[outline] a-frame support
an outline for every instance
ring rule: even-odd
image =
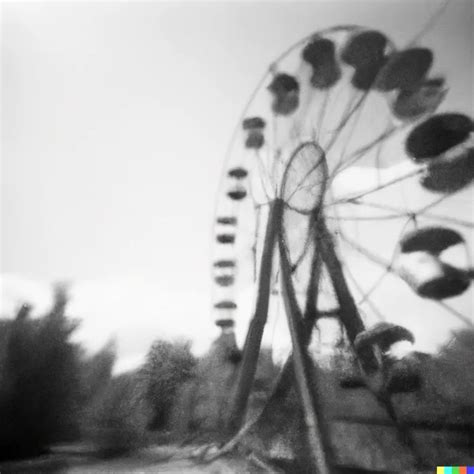
[[[334,290],[338,301],[339,309],[339,317],[345,329],[348,338],[351,344],[353,344],[357,335],[364,330],[364,324],[352,295],[348,287],[343,271],[341,263],[336,253],[332,237],[327,228],[323,219],[318,222],[317,233],[317,238],[323,262],[327,269]],[[361,363],[367,372],[372,372],[377,369],[378,363],[374,352],[370,348],[358,356],[362,357]]]
[[[228,423],[229,431],[233,433],[239,429],[243,423],[250,394],[254,380],[265,325],[267,321],[271,287],[272,266],[277,237],[281,224],[283,209],[283,200],[276,199],[269,204],[269,211],[261,259],[256,306],[254,315],[249,326],[243,352],[243,357],[238,377],[236,391],[232,401],[231,412]]]
[[[316,306],[317,286],[322,263],[327,267],[340,307],[340,318],[352,343],[359,332],[363,330],[364,326],[354,301],[345,281],[340,262],[337,257],[331,237],[322,219],[318,221],[315,230],[316,247],[313,261],[310,285],[314,287],[309,298],[316,300],[308,303],[307,314],[304,319],[297,303],[291,275],[291,266],[284,242],[283,230],[281,225],[284,203],[281,199],[275,199],[270,206],[261,261],[256,309],[248,331],[235,394],[232,403],[229,421],[229,429],[233,434],[242,426],[255,375],[264,329],[268,315],[273,257],[278,243],[282,284],[282,293],[292,341],[293,350],[275,390],[285,392],[289,387],[292,379],[294,380],[303,413],[308,450],[308,459],[315,474],[331,473],[331,454],[329,434],[318,412],[320,405],[317,399],[317,380],[307,348],[317,313],[316,308],[311,308],[312,302]],[[368,366],[374,367],[377,362],[373,353],[369,352],[366,356]]]
[[[291,268],[282,233],[280,231],[279,242],[282,291],[292,344],[292,361],[295,384],[303,414],[307,446],[307,455],[312,467],[311,471],[320,474],[327,474],[331,473],[330,462],[331,445],[329,435],[321,416],[321,405],[317,398],[318,394],[317,380],[312,361],[307,351],[307,341],[302,331],[304,328],[303,319],[298,306],[291,276]]]

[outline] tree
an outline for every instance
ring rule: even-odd
[[[8,458],[34,456],[47,449],[51,443],[69,438],[76,428],[75,424],[80,384],[79,371],[79,347],[70,341],[71,336],[78,326],[77,322],[66,318],[67,294],[64,287],[56,287],[54,303],[50,311],[43,318],[33,319],[29,317],[29,307],[22,307],[8,327],[7,334],[3,336],[5,347],[1,356],[2,385],[0,394],[0,458]]]
[[[142,370],[142,375],[145,385],[145,394],[153,411],[150,425],[150,429],[156,430],[165,428],[168,422],[173,402],[181,385],[193,375],[196,361],[190,350],[191,346],[189,342],[170,342],[162,340],[157,340],[152,345],[148,353],[145,365]]]

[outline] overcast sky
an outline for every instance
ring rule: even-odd
[[[271,61],[292,43],[316,30],[338,24],[359,24],[384,31],[400,46],[412,39],[442,3],[435,1],[334,1],[328,2],[226,2],[196,3],[161,2],[47,3],[2,3],[2,200],[1,231],[2,315],[7,315],[24,299],[36,304],[37,311],[44,310],[50,299],[49,283],[60,280],[71,281],[71,313],[84,319],[80,337],[93,350],[114,334],[118,339],[122,367],[140,360],[153,338],[182,336],[193,339],[197,352],[202,351],[217,333],[212,323],[210,270],[213,214],[223,156],[234,125],[252,89]],[[450,108],[472,114],[472,1],[453,0],[425,39],[437,53],[440,69],[449,76]],[[245,324],[238,326],[241,339]]]

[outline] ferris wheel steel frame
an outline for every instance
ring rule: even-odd
[[[267,322],[272,288],[272,276],[274,269],[274,255],[278,255],[278,271],[280,276],[281,294],[291,339],[292,351],[281,371],[269,400],[286,393],[294,382],[303,415],[308,457],[314,473],[323,474],[332,472],[333,460],[329,431],[318,395],[318,380],[308,348],[315,323],[322,313],[318,310],[319,282],[324,268],[334,291],[337,307],[329,312],[340,320],[363,374],[376,374],[380,367],[380,356],[374,348],[358,345],[357,338],[367,329],[346,279],[343,262],[339,258],[332,233],[328,228],[326,220],[339,217],[324,214],[323,204],[327,186],[341,168],[345,169],[359,159],[365,151],[357,149],[348,162],[339,163],[332,175],[328,174],[326,154],[338,138],[340,130],[336,131],[328,145],[322,149],[321,159],[314,165],[323,167],[324,180],[314,207],[308,214],[309,223],[308,242],[315,247],[311,260],[304,312],[300,309],[292,276],[293,269],[285,239],[283,220],[285,209],[296,210],[283,198],[287,174],[299,148],[309,144],[319,147],[317,142],[301,142],[287,163],[281,181],[276,188],[276,195],[264,204],[269,208],[256,280],[257,287],[255,309],[249,324],[235,390],[231,403],[227,426],[229,434],[235,434],[243,425],[255,375],[265,326]],[[386,218],[407,217],[407,223],[419,216],[443,220],[442,216],[426,212],[458,191],[447,192],[417,211],[408,213],[399,207],[360,201],[366,196],[412,177],[420,176],[436,167],[438,162],[444,165],[440,158],[431,163],[418,162],[418,167],[363,192],[357,192],[334,201],[330,205],[359,203],[393,213]],[[399,422],[389,394],[380,387],[380,380],[367,382],[367,387],[385,409],[398,431],[400,439],[412,451],[416,465],[421,465],[422,461],[410,432]],[[402,272],[389,261],[348,238],[344,232],[339,232],[340,239],[373,263],[404,279]],[[287,50],[274,61],[269,72],[273,74],[276,64],[292,51],[312,39],[328,33],[341,31],[364,32],[363,28],[353,25],[332,28],[307,36]],[[474,324],[440,299],[436,302],[469,325]],[[389,136],[395,129],[386,131],[370,144],[370,149]],[[472,280],[474,272],[472,267],[459,271],[462,278]],[[445,220],[467,227],[474,227],[472,223],[449,217]],[[250,98],[249,105],[268,76],[267,72]],[[347,122],[360,104],[355,103],[344,118]],[[232,199],[245,198],[245,191],[236,192]],[[359,97],[359,102],[364,101],[369,91]],[[302,187],[300,182],[289,198]],[[269,405],[268,401],[260,416],[265,413]],[[362,300],[368,299],[369,293],[364,293]],[[388,47],[393,48],[393,44],[387,39]],[[252,250],[255,257],[256,253],[255,244]],[[346,123],[342,122],[339,127],[344,128]]]

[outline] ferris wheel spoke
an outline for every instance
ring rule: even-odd
[[[451,306],[446,303],[442,301],[434,301],[448,312],[463,322],[467,325],[471,327],[474,327],[474,322],[469,318]]]
[[[376,146],[375,162],[375,166],[377,171],[377,185],[380,185],[381,181],[381,171],[380,163],[382,151],[383,148],[386,143],[385,141],[380,141]]]
[[[337,171],[341,166],[344,161],[346,151],[356,129],[359,124],[359,120],[360,114],[362,110],[362,107],[360,107],[355,114],[352,126],[347,136],[340,154],[339,162],[335,167],[335,169],[330,178],[331,179],[337,172]]]
[[[362,294],[362,296],[358,303],[360,305],[364,303],[365,302],[369,301],[369,298],[374,292],[381,284],[385,278],[390,272],[390,270],[388,269],[382,273],[366,292]]]
[[[323,122],[325,116],[329,101],[331,93],[331,89],[328,89],[325,94],[323,101],[323,103],[319,111],[315,129],[316,135],[314,138],[319,140],[320,135]]]
[[[347,203],[353,205],[373,208],[388,211],[397,213],[396,215],[400,216],[404,216],[408,217],[411,216],[412,212],[408,212],[407,210],[400,207],[377,203],[368,201],[364,201],[359,199],[353,200]]]
[[[253,278],[255,283],[257,280],[257,246],[259,239],[260,228],[261,214],[261,206],[255,206],[255,221],[254,240],[251,251],[252,251]]]
[[[438,22],[441,16],[444,12],[450,3],[450,0],[444,0],[441,4],[439,8],[432,14],[426,23],[423,28],[421,28],[408,44],[407,47],[416,44],[419,40],[421,38],[427,34],[430,29]]]
[[[361,199],[355,199],[357,200],[352,200],[348,203],[350,204],[357,205],[379,209],[384,210],[402,213],[406,213],[407,212],[403,209],[398,207],[386,205],[387,204],[382,204],[365,201],[359,200]]]
[[[379,320],[383,321],[388,320],[369,297],[368,292],[363,289],[352,272],[347,264],[343,261],[343,266],[349,278],[361,296],[361,300],[357,304],[361,305],[364,301],[367,304],[378,318]],[[385,277],[385,272],[384,275]]]
[[[353,165],[367,153],[371,151],[375,147],[381,144],[388,138],[398,131],[399,131],[404,127],[397,127],[393,125],[390,127],[373,140],[367,144],[354,151],[347,159],[344,163],[341,163],[341,167],[335,171],[341,172]]]
[[[256,202],[254,191],[254,187],[251,180],[249,180],[248,183],[248,189],[249,195],[253,202]]]
[[[306,187],[302,187],[302,183],[304,183],[312,173],[312,172],[316,170],[319,165],[319,163],[314,165],[313,166],[304,176],[300,182],[295,188],[288,198],[287,201],[291,201],[291,199],[297,192],[303,190],[301,189],[306,189]]]
[[[301,191],[313,188],[317,185],[319,184],[323,184],[323,182],[319,183],[311,183],[304,186],[301,186],[295,190],[295,192],[300,191]],[[315,170],[314,168],[310,173]],[[295,194],[293,194],[289,197],[291,197]]]
[[[395,213],[391,215],[375,216],[373,218],[387,219],[399,217],[406,217],[415,216],[419,218],[431,219],[454,224],[468,228],[474,228],[474,222],[445,215],[441,215],[425,212],[423,208],[409,212],[399,207],[367,201],[359,200],[354,200],[347,203],[349,204],[383,210]],[[347,216],[342,219],[349,220],[360,220],[355,217]],[[326,215],[325,217],[332,219],[337,217],[331,216]],[[364,216],[361,220],[367,220]]]
[[[273,112],[271,121],[273,145],[272,148],[275,152],[270,156],[270,160],[266,163],[271,163],[270,168],[270,172],[269,172],[271,179],[271,183],[276,183],[276,171],[278,163],[280,160],[280,149],[277,143],[278,124],[277,123],[276,114]]]
[[[400,219],[405,218],[409,216],[409,214],[395,214],[376,216],[339,216],[329,215],[325,214],[325,218],[333,220],[352,221],[370,221],[387,220]]]
[[[373,262],[378,264],[388,271],[394,273],[398,275],[394,268],[394,262],[398,252],[397,248],[394,249],[390,260],[381,257],[375,254],[371,251],[353,241],[353,240],[348,238],[346,234],[339,229],[339,234],[342,239],[349,245],[367,258]],[[412,222],[413,218],[410,214],[401,229],[399,235],[399,239],[401,238],[410,222]]]
[[[292,268],[292,273],[293,273],[298,269],[300,265],[304,260],[307,255],[310,248],[311,248],[311,244],[314,238],[313,235],[314,226],[312,225],[311,225],[309,230],[307,233],[306,239],[304,245],[304,246],[300,254],[292,265],[291,270]]]
[[[422,214],[426,211],[435,207],[444,201],[448,198],[460,192],[462,190],[458,190],[456,191],[444,194],[427,205],[418,210],[418,213]]]
[[[384,262],[383,271],[379,277],[373,282],[368,290],[364,291],[361,295],[361,300],[357,301],[359,305],[367,301],[372,294],[380,285],[388,274],[392,272],[393,274],[393,262],[394,258],[392,258],[392,262],[387,262],[389,261]],[[346,243],[352,247],[352,242],[344,238],[344,234],[341,234]],[[364,248],[359,246],[362,252],[369,252]],[[380,257],[376,257],[381,264],[383,259],[380,258]]]
[[[371,251],[353,241],[353,240],[349,238],[343,232],[339,232],[340,237],[350,246],[359,253],[375,264],[390,272],[396,273],[392,266],[392,263],[388,260],[384,258],[377,255]]]
[[[260,183],[265,195],[268,201],[270,201],[270,195],[269,195],[267,190],[267,186],[265,182],[265,179],[269,180],[269,175],[260,152],[257,149],[255,152],[256,156],[256,160],[260,171],[259,176]]]
[[[420,167],[410,171],[402,175],[392,179],[385,183],[379,185],[366,191],[356,194],[351,196],[343,197],[326,205],[326,207],[331,207],[340,204],[353,202],[358,200],[366,196],[382,190],[406,180],[420,174],[424,171],[424,167]]]
[[[357,111],[363,107],[366,98],[369,92],[364,92],[355,105],[353,105],[354,100],[351,101],[343,114],[344,116],[340,123],[338,124],[337,128],[333,131],[333,135],[327,144],[323,148],[327,154],[334,145],[342,132],[353,116]],[[353,96],[356,100],[357,95]]]
[[[377,215],[373,216],[366,216],[348,215],[346,216],[325,214],[325,217],[332,220],[355,221],[390,220],[408,218],[412,218],[414,213],[401,208],[382,204],[374,203],[358,200],[352,200],[343,204],[349,204],[357,206],[373,208],[390,212],[390,214]]]
[[[459,219],[448,216],[441,216],[436,214],[428,213],[424,213],[417,216],[419,217],[428,219],[437,220],[442,222],[451,223],[460,226],[473,229],[474,227],[474,223]]]

